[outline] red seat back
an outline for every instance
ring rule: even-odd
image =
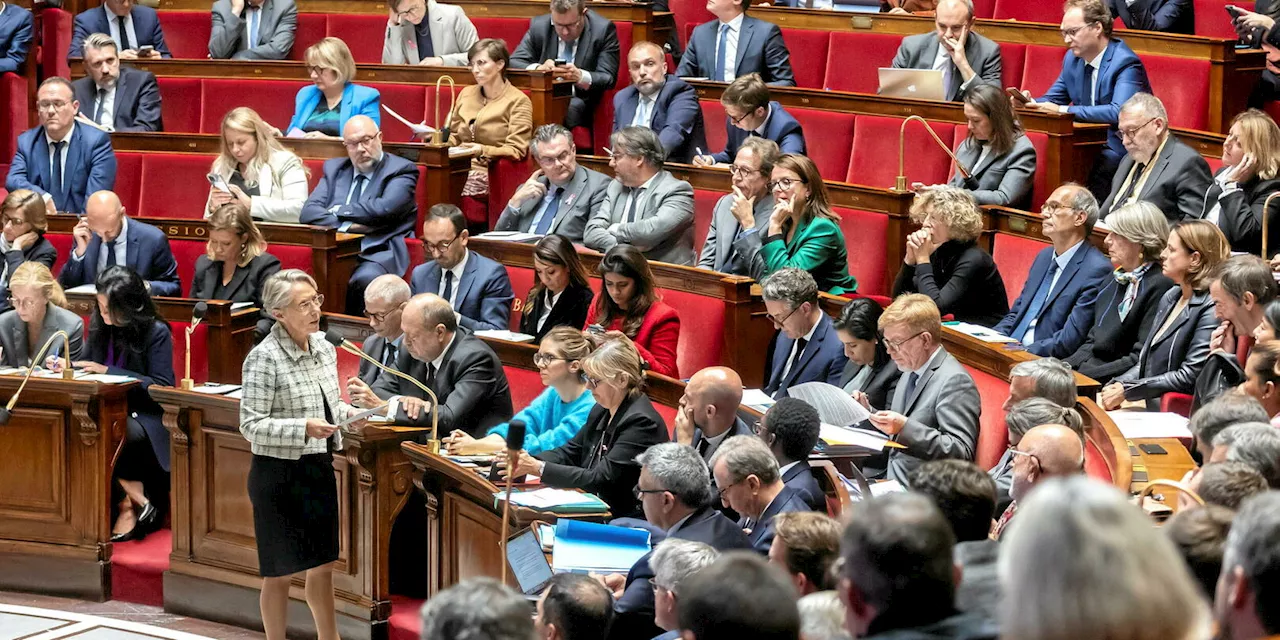
[[[380,64],[387,21],[386,13],[365,15],[359,14],[332,14],[328,16],[326,35],[342,39],[349,47],[355,62],[359,64]]]
[[[806,134],[806,139],[814,141],[808,145],[808,156],[812,159],[825,180],[837,180],[848,174],[850,158],[849,153],[853,145],[855,118],[852,114],[801,108],[787,109],[800,123]]]
[[[480,38],[494,38],[504,40],[509,52],[514,51],[528,30],[530,20],[525,18],[482,16],[468,16],[474,25]]]
[[[858,293],[866,295],[887,295],[890,291],[885,282],[886,256],[885,241],[889,217],[885,214],[836,207],[834,211],[841,217],[840,226],[845,238],[850,273],[858,280]]]
[[[891,189],[898,174],[896,148],[903,119],[883,116],[858,115],[855,124],[851,162],[846,182]],[[912,160],[904,165],[908,182],[922,182],[926,184],[938,184],[946,182],[950,168],[950,159],[936,144],[922,126],[912,123],[906,127],[904,156]],[[943,140],[954,139],[954,124],[934,122],[931,126]]]
[[[704,244],[713,219],[715,205],[725,194],[721,192],[695,189],[694,196],[694,215],[695,247],[699,247],[699,253]]]
[[[669,0],[668,5],[674,15],[675,31],[679,36],[682,47],[687,47],[688,41],[688,35],[695,26],[715,19],[714,15],[707,9],[705,0]]]
[[[30,117],[29,105],[34,97],[29,95],[27,79],[14,73],[5,73],[0,76],[0,113],[4,113],[9,125],[6,132],[0,133],[0,158],[7,162],[17,151],[16,138],[25,129]],[[3,175],[7,176],[7,169]]]
[[[529,293],[533,287],[536,279],[534,269],[523,267],[518,267],[507,265],[506,270],[511,282],[512,289],[516,296],[516,300],[512,307],[512,312],[510,318],[510,330],[518,331],[525,309],[529,302]]]
[[[237,107],[246,106],[253,108],[266,122],[284,130],[293,116],[296,94],[306,83],[292,81],[262,80],[252,82],[248,89],[244,79],[203,79],[202,84],[202,96],[201,133],[219,133],[222,120],[226,113]]]
[[[897,35],[857,32],[832,32],[827,56],[824,87],[831,90],[870,93],[876,93],[879,87],[878,68],[889,67],[901,43],[902,37]],[[856,52],[860,64],[850,64],[849,52]]]
[[[1029,271],[1038,253],[1050,244],[1010,234],[996,232],[992,241],[992,257],[1005,285],[1007,297],[1011,304],[1020,294],[1023,288]]]
[[[998,463],[1008,446],[1008,433],[1004,421],[1004,414],[1002,406],[1009,393],[1009,382],[965,364],[966,369],[973,379],[980,395],[981,403],[980,427],[975,455],[975,462],[984,469],[990,469]]]
[[[1209,166],[1212,174],[1216,174],[1219,169],[1223,166],[1223,160],[1219,157],[1215,157],[1205,156],[1205,159]]]
[[[975,17],[980,18],[991,18],[994,14],[995,0],[974,0],[974,5]]]
[[[47,78],[52,76],[71,77],[67,61],[67,54],[70,48],[72,33],[73,15],[66,10],[55,8],[45,8],[38,13],[41,21],[41,77]]]
[[[164,35],[164,40],[174,58],[183,59],[209,59],[209,44],[212,26],[209,11],[177,11],[165,10],[158,12],[159,22]]]
[[[202,80],[197,78],[180,78],[160,77],[157,81],[161,95],[161,103],[164,127],[167,132],[188,133],[199,133],[202,113],[201,90]]]
[[[1023,79],[1026,50],[1026,45],[1019,43],[999,43],[1002,62],[1002,88],[1013,87],[1020,87]]]
[[[297,19],[294,44],[287,59],[298,61],[302,61],[307,48],[324,38],[326,34],[328,15],[315,13],[298,13]]]
[[[1063,58],[1066,52],[1065,47],[1059,46],[1035,45],[1025,45],[1025,61],[1023,65],[1023,75],[1019,87],[1031,93],[1034,98],[1043,95],[1061,74]]]
[[[57,251],[57,256],[52,271],[55,277],[59,274],[63,266],[69,258],[74,244],[72,235],[68,233],[49,233],[44,236],[46,237]]]
[[[191,336],[191,349],[190,353],[191,367],[191,379],[198,383],[208,381],[208,348],[207,325],[202,324],[196,327]],[[186,321],[170,322],[173,339],[172,345],[173,351],[173,361],[175,378],[181,379],[185,374],[186,342],[185,333],[191,322]],[[90,325],[87,318],[85,323],[86,331]]]
[[[507,158],[503,158],[490,163],[489,170],[490,189],[489,196],[488,228],[493,229],[501,213],[517,190],[533,173],[537,168],[535,161],[527,155],[523,160],[517,161]]]
[[[340,386],[342,393],[342,398],[349,403],[350,399],[345,382],[351,378],[359,375],[359,368],[361,361],[359,357],[342,349],[337,349],[337,368],[339,380],[343,382]]]
[[[1156,55],[1143,55],[1142,59],[1155,95],[1164,96],[1170,126],[1204,130],[1208,128],[1209,82],[1211,61]]]
[[[1195,31],[1195,35],[1236,40],[1237,36],[1231,20],[1224,9],[1226,4],[1232,4],[1246,10],[1255,11],[1255,0],[1246,0],[1227,2],[1223,0],[1194,0],[1193,4]]]
[[[117,195],[125,209],[127,215],[138,216],[141,200],[142,166],[142,160],[144,153],[116,153],[117,167],[116,181],[113,190]]]
[[[592,145],[593,150],[608,146],[614,115],[613,98],[616,93],[630,84],[630,79],[627,58],[630,49],[633,43],[633,24],[628,21],[615,21],[619,45],[619,56],[618,77],[613,88],[605,92],[595,110],[592,131],[593,136]]]
[[[700,100],[700,104],[704,118],[706,137],[708,148],[703,150],[709,154],[718,152],[726,149],[727,139],[727,129],[728,124],[723,106],[718,100]]]
[[[426,92],[422,86],[384,83],[372,83],[368,85],[379,91],[381,104],[386,105],[410,121],[417,122],[424,121],[427,114]],[[381,124],[384,140],[391,142],[410,142],[412,138],[412,131],[397,119],[383,114]]]
[[[1110,485],[1114,483],[1114,479],[1112,473],[1107,464],[1106,458],[1094,442],[1090,439],[1086,437],[1085,450],[1085,472],[1087,476],[1104,482]]]
[[[506,375],[512,398],[512,404],[519,410],[529,405],[545,388],[542,383],[538,372],[530,369],[512,366],[504,366],[504,371]]]
[[[1002,20],[1009,19],[1023,21],[1059,24],[1063,16],[1062,3],[1052,0],[995,0],[992,14],[995,19]]]
[[[659,294],[664,302],[676,310],[680,319],[680,335],[677,350],[677,366],[682,375],[689,375],[703,368],[720,364],[722,360],[724,322],[724,304],[718,301],[709,300],[707,296],[659,288]]]
[[[817,30],[784,28],[780,30],[789,53],[797,87],[819,89],[824,87],[831,36],[830,32]]]
[[[405,241],[409,257],[409,266],[404,276],[407,281],[410,277],[413,269],[417,266],[425,263],[425,252],[422,241],[423,240],[416,238],[406,238]]]
[[[1036,171],[1033,178],[1033,185],[1031,203],[1032,210],[1038,211],[1041,206],[1051,192],[1052,187],[1048,186],[1047,173],[1047,149],[1048,135],[1042,132],[1027,132],[1026,135],[1031,142],[1037,153],[1037,160]],[[955,129],[954,150],[968,137],[968,124],[957,124]],[[955,174],[954,166],[951,170],[951,175]]]
[[[149,218],[178,218],[199,220],[203,218],[205,199],[208,190],[206,178],[214,158],[208,155],[163,153],[149,153],[142,156],[142,179],[141,198],[136,214]]]
[[[323,174],[323,166],[325,161],[321,159],[309,158],[311,159],[303,159],[304,168],[308,171],[308,192],[313,191],[318,184]]]
[[[300,269],[314,276],[314,270],[312,261],[313,251],[309,246],[275,244],[268,247],[268,252],[280,260],[282,269]]]
[[[196,240],[183,240],[170,238],[169,243],[177,264],[178,274],[181,284],[181,292],[184,296],[190,291],[194,276],[194,269],[196,260],[207,253],[207,242]]]
[[[655,401],[652,405],[656,411],[662,418],[667,428],[668,433],[668,437],[674,439],[674,428],[677,411],[677,409]]]

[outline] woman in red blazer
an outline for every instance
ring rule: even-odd
[[[586,321],[588,330],[593,325],[598,325],[605,331],[619,330],[634,341],[637,350],[651,371],[678,379],[677,351],[680,329],[680,319],[675,309],[662,302],[656,294],[654,279],[647,260],[641,251],[630,245],[620,244],[610,249],[601,260],[598,269],[604,283],[604,290],[597,296]]]

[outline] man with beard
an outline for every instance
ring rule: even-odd
[[[80,106],[80,114],[109,131],[162,131],[161,98],[156,77],[149,72],[121,66],[116,44],[108,34],[91,34],[85,41],[83,65],[87,76],[72,83],[75,96]]]
[[[628,64],[632,85],[618,92],[614,97],[614,132],[628,125],[650,128],[657,133],[666,152],[668,161],[688,163],[698,150],[706,147],[703,118],[696,91],[693,87],[668,71],[665,52],[661,46],[647,41],[639,41],[629,51]]]

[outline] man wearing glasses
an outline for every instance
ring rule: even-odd
[[[374,335],[364,340],[361,346],[362,350],[386,366],[395,367],[396,359],[403,346],[402,313],[412,294],[409,285],[399,275],[385,274],[374,279],[365,290],[365,315]],[[368,386],[372,386],[385,376],[389,375],[366,360],[361,360],[357,377]]]
[[[527,31],[511,56],[509,68],[551,71],[559,79],[567,79],[575,84],[564,124],[570,129],[581,126],[591,129],[596,107],[604,93],[615,86],[619,69],[620,47],[616,28],[612,21],[586,8],[586,0],[550,0],[550,14],[534,17]]]
[[[1149,202],[1161,210],[1171,224],[1186,219],[1198,219],[1204,211],[1205,195],[1214,179],[1206,161],[1199,153],[1170,134],[1167,114],[1162,101],[1148,93],[1138,93],[1124,103],[1119,113],[1119,131],[1122,142],[1128,153],[1122,160],[1112,182],[1110,193],[1100,210],[1103,219],[1115,208],[1140,200]]]
[[[992,537],[998,540],[1015,514],[1020,500],[1024,498],[1040,483],[1049,478],[1069,476],[1084,473],[1085,457],[1084,443],[1079,433],[1061,424],[1046,424],[1037,426],[1027,432],[1016,446],[1008,449],[1013,456],[1013,479],[1010,491],[1012,501],[997,520],[992,532]]]
[[[496,223],[495,231],[518,231],[542,235],[555,234],[563,236],[576,243],[582,243],[588,217],[603,204],[607,189],[612,180],[609,176],[582,166],[576,162],[576,152],[571,132],[561,124],[548,124],[537,127],[528,151],[539,167],[513,195]]]
[[[258,60],[282,60],[287,57],[295,41],[297,10],[294,0],[217,0],[212,6],[212,27],[208,49],[212,59]]]
[[[767,383],[762,391],[776,399],[787,397],[787,391],[791,386],[816,381],[838,385],[848,359],[831,320],[819,307],[818,284],[808,272],[795,268],[784,268],[774,273],[762,283],[762,295],[769,319],[779,331],[766,363]]]
[[[302,208],[300,223],[330,227],[342,232],[363,234],[358,262],[347,289],[346,312],[357,316],[364,312],[364,291],[371,281],[383,274],[403,275],[410,264],[405,240],[412,232],[417,213],[414,192],[418,173],[412,162],[382,151],[382,135],[376,124],[368,116],[358,115],[350,118],[343,129],[343,141],[348,157],[327,160],[323,166],[323,177]]]
[[[806,154],[806,144],[801,124],[777,102],[771,100],[770,90],[758,74],[753,73],[734,80],[723,92],[721,100],[726,116],[726,148],[713,155],[702,154],[694,157],[694,164],[707,165],[728,163],[735,159],[739,148],[749,137],[762,137],[776,142],[782,154],[789,153]]]
[[[457,323],[469,330],[505,330],[509,328],[510,312],[514,296],[509,277],[504,266],[484,256],[470,252],[467,246],[469,238],[465,217],[459,208],[451,204],[437,204],[430,209],[423,227],[422,238],[425,251],[430,261],[416,267],[411,276],[411,287],[414,294],[433,293],[446,300],[455,312]]]
[[[1089,188],[1099,200],[1109,191],[1111,178],[1125,153],[1118,130],[1120,106],[1136,93],[1151,91],[1146,71],[1139,57],[1122,40],[1112,37],[1113,17],[1102,0],[1067,0],[1061,26],[1061,33],[1070,50],[1064,57],[1062,72],[1056,81],[1042,97],[1032,100],[1030,92],[1022,91],[1020,98],[1014,98],[1014,105],[1055,113],[1071,113],[1078,122],[1105,123],[1111,126],[1107,142],[1089,178]]]
[[[432,0],[392,0],[389,4],[389,16],[382,57],[382,64],[417,64],[433,66],[468,66],[467,51],[479,40],[476,29],[461,7],[445,4],[440,4]]]
[[[765,262],[758,256],[775,203],[768,185],[774,164],[780,155],[779,147],[774,141],[759,137],[750,137],[740,147],[730,168],[732,192],[722,197],[714,207],[711,222],[697,266],[719,272],[747,276],[760,280]]]

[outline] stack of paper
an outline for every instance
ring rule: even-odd
[[[650,533],[644,530],[592,523],[569,519],[560,519],[557,525],[553,551],[552,566],[556,572],[627,573],[636,562],[650,551]]]
[[[129,376],[109,374],[89,374],[82,376],[77,376],[77,380],[97,382],[107,384],[115,384],[135,381],[137,379]]]
[[[767,411],[776,401],[760,389],[744,389],[742,403],[744,405],[762,412]]]
[[[1177,438],[1189,440],[1193,437],[1188,427],[1189,419],[1178,414],[1170,413],[1118,410],[1107,412],[1109,417],[1113,420],[1125,438],[1130,439],[1155,438]]]
[[[241,389],[240,385],[230,384],[205,383],[201,385],[196,386],[191,390],[197,393],[213,395],[222,395]]]
[[[490,231],[473,236],[479,239],[507,241],[508,242],[526,243],[535,242],[544,236],[533,233],[514,231]]]
[[[485,338],[498,339],[512,342],[525,343],[534,341],[535,336],[523,333],[500,329],[498,330],[478,330],[474,332],[478,337]]]
[[[946,322],[945,326],[985,342],[994,343],[1016,343],[1018,341],[986,327],[963,322]]]
[[[544,512],[572,514],[608,513],[608,505],[595,495],[581,492],[549,488],[541,488],[537,490],[512,492],[510,504]],[[501,505],[506,492],[494,492],[495,508]]]
[[[815,381],[792,386],[788,390],[788,396],[804,401],[817,410],[821,421],[832,425],[847,426],[860,424],[869,419],[871,412],[841,388],[828,383]]]
[[[882,451],[889,442],[889,438],[880,432],[864,429],[842,427],[824,423],[820,426],[820,441],[819,448],[830,453],[832,449],[840,447],[857,447],[874,451]]]

